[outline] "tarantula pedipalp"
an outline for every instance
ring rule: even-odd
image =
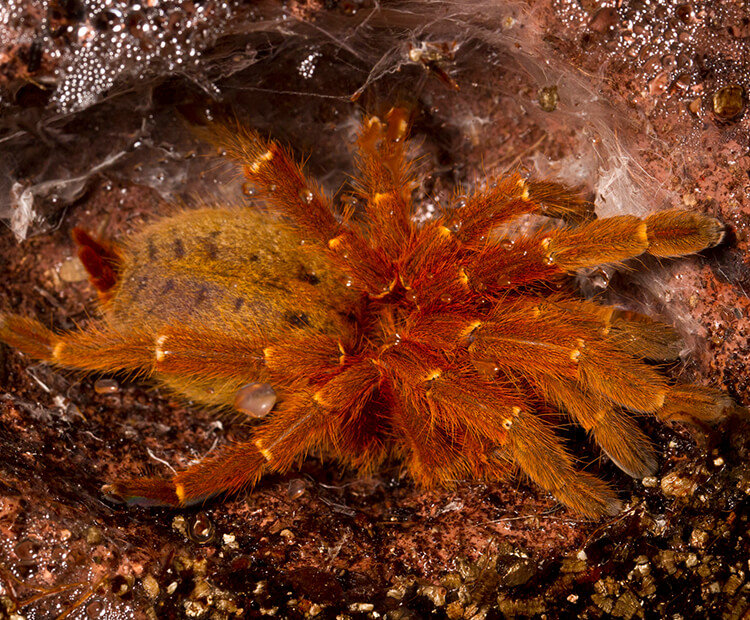
[[[141,478],[117,481],[103,488],[110,497],[138,504],[189,505],[219,493],[252,487],[265,471],[285,471],[314,449],[365,472],[391,457],[400,458],[413,478],[420,484],[450,484],[467,477],[498,479],[518,470],[574,510],[589,517],[617,513],[621,503],[607,484],[578,468],[556,433],[551,414],[565,415],[586,429],[616,465],[634,477],[652,474],[656,462],[650,442],[631,417],[631,413],[713,422],[732,402],[720,392],[692,385],[673,385],[647,362],[675,358],[679,341],[670,327],[560,292],[550,292],[549,282],[586,267],[617,262],[645,253],[666,258],[695,252],[720,242],[724,227],[713,218],[683,211],[663,211],[642,219],[628,215],[592,221],[587,204],[574,192],[553,183],[528,181],[515,174],[489,185],[431,221],[417,225],[412,212],[413,173],[405,157],[407,122],[404,112],[394,108],[384,123],[375,117],[365,119],[358,141],[356,192],[365,206],[361,215],[348,210],[337,215],[330,200],[279,145],[239,126],[212,125],[203,133],[242,164],[245,175],[265,197],[268,213],[240,207],[196,209],[158,220],[119,246],[108,246],[76,230],[79,254],[100,294],[103,318],[80,331],[55,334],[34,320],[10,314],[0,315],[0,339],[35,357],[71,369],[142,373],[198,403],[246,410],[245,402],[260,390],[264,399],[248,441],[229,445],[169,479]],[[566,225],[502,239],[492,232],[527,213],[561,219]]]

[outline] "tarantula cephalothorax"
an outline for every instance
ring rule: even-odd
[[[585,428],[605,453],[624,471],[639,478],[655,472],[655,457],[649,441],[633,420],[633,413],[710,422],[720,419],[731,401],[719,392],[693,385],[673,385],[648,362],[675,359],[680,346],[674,331],[667,325],[579,298],[549,285],[580,268],[622,261],[644,253],[673,258],[720,243],[724,227],[712,217],[676,210],[658,212],[644,219],[628,215],[592,220],[589,205],[574,192],[554,183],[530,181],[515,175],[490,183],[432,220],[416,223],[412,204],[413,176],[404,152],[408,121],[403,111],[394,108],[384,122],[373,116],[364,121],[358,141],[356,194],[364,208],[336,213],[331,201],[279,145],[239,126],[212,125],[203,133],[235,159],[267,203],[266,213],[242,207],[199,208],[156,221],[118,246],[97,241],[76,229],[79,255],[100,295],[103,318],[78,331],[55,334],[37,321],[12,314],[0,315],[0,339],[32,356],[70,369],[140,373],[201,404],[234,408],[259,418],[246,442],[229,445],[169,479],[139,478],[117,481],[103,488],[111,498],[147,505],[189,505],[219,493],[252,487],[265,471],[285,471],[315,450],[366,473],[395,456],[419,484],[449,484],[468,477],[499,479],[519,470],[574,511],[590,516],[617,513],[621,504],[607,483],[579,469],[557,435],[555,425],[563,415]],[[509,221],[529,213],[562,221],[562,225],[541,227],[534,233],[511,235]]]

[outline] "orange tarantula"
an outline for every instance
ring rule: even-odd
[[[579,469],[556,432],[555,423],[563,415],[583,427],[616,465],[635,478],[654,473],[656,462],[650,442],[633,419],[633,413],[710,423],[722,417],[731,400],[718,392],[693,385],[673,385],[649,363],[675,358],[680,345],[670,326],[586,300],[549,285],[582,268],[623,261],[642,254],[674,258],[720,243],[724,227],[714,218],[678,210],[662,211],[643,219],[629,215],[593,220],[589,205],[574,192],[554,183],[530,181],[515,175],[492,182],[433,219],[418,224],[412,209],[413,172],[404,154],[408,122],[403,110],[392,109],[384,122],[375,117],[365,119],[358,140],[356,193],[364,208],[336,211],[331,201],[281,146],[239,126],[213,125],[204,133],[238,162],[267,205],[265,212],[240,207],[202,208],[157,220],[119,246],[97,241],[76,229],[80,257],[100,295],[103,318],[78,331],[55,334],[37,321],[12,314],[0,315],[0,339],[33,357],[75,370],[140,373],[201,404],[236,409],[258,418],[247,441],[229,445],[169,479],[141,478],[118,480],[102,488],[112,498],[136,504],[182,506],[255,485],[265,471],[285,471],[315,450],[366,473],[394,456],[420,485],[449,484],[464,478],[500,479],[519,471],[573,510],[586,516],[613,515],[621,508],[615,493],[605,482]],[[513,234],[512,220],[532,214],[551,224],[525,234]]]

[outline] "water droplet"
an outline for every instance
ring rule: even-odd
[[[263,418],[268,414],[275,404],[276,400],[276,394],[271,385],[266,383],[252,383],[246,385],[238,390],[235,396],[234,406],[239,411],[255,418]]]
[[[689,87],[691,79],[689,75],[684,73],[679,75],[675,78],[674,83],[675,88],[677,88],[681,90],[685,90]]]
[[[306,188],[301,188],[298,193],[299,198],[306,204],[311,204],[314,199],[314,194],[310,189]]]
[[[294,500],[302,496],[306,492],[307,484],[303,479],[296,478],[289,481],[287,492],[287,498],[290,500]]]
[[[101,544],[104,539],[104,535],[101,529],[95,526],[91,526],[85,531],[86,537],[86,543],[93,546]]]
[[[92,600],[86,607],[86,618],[99,618],[103,617],[105,610],[105,606],[103,602],[99,600]]]
[[[29,538],[25,538],[16,545],[14,549],[14,553],[22,563],[27,565],[32,563],[36,560],[39,549],[39,543]]]
[[[339,9],[342,14],[346,16],[354,16],[357,12],[357,6],[355,2],[349,1],[345,1],[339,5]]]
[[[502,249],[507,250],[511,250],[514,246],[514,240],[509,238],[506,238],[501,240],[499,244]]]
[[[451,303],[452,299],[452,296],[448,293],[444,293],[440,296],[439,300],[440,298],[441,303],[447,304]]]
[[[661,59],[657,56],[651,56],[645,63],[643,67],[643,71],[647,74],[651,74],[661,68]]]
[[[593,287],[603,290],[607,288],[609,284],[610,278],[608,273],[602,269],[598,268],[592,273],[590,277],[590,281]]]
[[[677,64],[679,69],[684,70],[692,67],[693,63],[692,58],[688,55],[683,53],[679,53],[677,57]]]
[[[675,14],[679,20],[686,24],[691,23],[694,19],[694,14],[692,5],[690,3],[686,3],[676,7]]]
[[[691,113],[697,116],[701,110],[702,102],[702,97],[697,97],[691,101],[688,105],[688,109],[689,109]]]
[[[672,54],[668,54],[663,56],[661,60],[661,64],[664,69],[670,70],[675,68],[677,63],[676,62],[676,57]]]
[[[670,76],[669,72],[665,71],[661,71],[652,79],[648,82],[649,93],[652,95],[657,95],[663,93],[666,89],[669,83]]]
[[[494,362],[486,360],[473,360],[472,364],[479,374],[487,380],[491,380],[496,379],[499,373],[499,368]]]
[[[619,20],[617,9],[611,7],[607,7],[601,9],[593,16],[588,25],[589,29],[595,32],[604,33],[614,28]]]
[[[213,541],[216,532],[215,527],[206,512],[200,511],[188,522],[187,533],[189,539],[198,544],[205,545]]]
[[[111,394],[119,392],[119,384],[116,380],[109,378],[101,378],[96,380],[94,384],[94,391],[98,394]]]
[[[319,52],[312,52],[298,65],[298,71],[301,76],[306,79],[311,79],[313,76],[317,66],[317,63],[322,54]]]

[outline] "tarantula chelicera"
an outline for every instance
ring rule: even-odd
[[[586,516],[613,515],[621,506],[607,483],[579,469],[555,431],[563,416],[582,426],[616,465],[635,478],[653,474],[656,465],[651,443],[633,419],[633,413],[713,423],[732,402],[720,392],[693,385],[674,385],[650,364],[676,358],[680,342],[670,326],[582,299],[557,284],[578,269],[622,261],[643,254],[674,258],[720,243],[724,227],[711,217],[678,210],[660,211],[644,219],[629,215],[594,220],[589,205],[576,192],[554,183],[531,181],[514,175],[491,182],[433,219],[418,224],[412,210],[413,172],[405,156],[407,114],[394,108],[385,119],[365,118],[358,140],[354,192],[363,208],[335,210],[331,201],[281,146],[237,125],[211,125],[204,134],[236,160],[266,202],[266,212],[240,207],[200,208],[157,220],[119,246],[95,240],[81,230],[74,231],[80,257],[100,295],[103,318],[78,331],[55,334],[36,320],[10,314],[0,315],[0,339],[32,356],[67,368],[142,374],[201,404],[236,409],[258,419],[247,441],[229,445],[169,479],[133,478],[104,485],[106,495],[134,504],[182,506],[255,485],[264,472],[287,470],[314,450],[366,473],[394,456],[420,485],[450,484],[465,478],[500,479],[518,470],[572,509]],[[510,223],[523,215],[557,223],[515,235]]]

